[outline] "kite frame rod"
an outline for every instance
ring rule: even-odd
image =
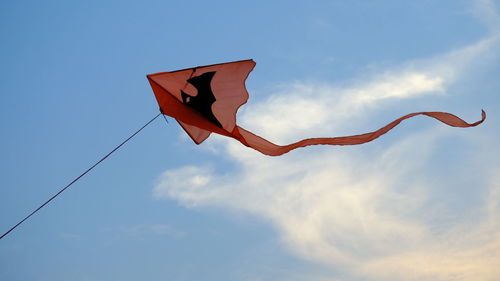
[[[89,168],[78,176],[68,184],[46,201],[29,214],[3,234],[0,236],[0,240],[3,238],[16,228],[33,215],[41,209],[58,196],[68,188],[84,176],[102,162],[112,154],[136,135],[151,123],[162,114],[161,112],[155,116],[139,129],[108,153],[99,160]]]

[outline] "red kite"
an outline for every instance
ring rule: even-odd
[[[471,127],[476,126],[485,120],[486,114],[482,110],[482,120],[469,124],[453,114],[442,112],[421,112],[408,114],[397,119],[376,131],[358,135],[328,138],[309,138],[287,145],[281,146],[270,142],[236,125],[236,114],[239,107],[246,103],[249,96],[245,86],[245,81],[249,74],[255,66],[255,62],[251,60],[239,61],[198,67],[174,71],[147,75],[159,105],[161,113],[174,117],[196,144],[200,144],[213,132],[236,139],[245,145],[267,155],[276,156],[286,153],[296,148],[312,145],[354,145],[369,142],[386,133],[405,119],[418,115],[425,115],[436,119],[450,126],[457,127]]]

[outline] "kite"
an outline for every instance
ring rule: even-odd
[[[457,127],[470,127],[477,126],[485,120],[486,115],[483,110],[481,120],[471,124],[464,121],[458,117],[449,113],[441,112],[420,112],[408,114],[397,119],[375,131],[358,135],[326,138],[308,138],[284,146],[275,144],[240,127],[236,123],[236,114],[238,109],[247,102],[249,95],[245,87],[245,80],[256,64],[252,59],[197,67],[174,71],[151,74],[147,76],[159,105],[161,113],[175,118],[181,126],[196,144],[202,143],[212,132],[236,139],[244,145],[270,156],[279,156],[297,148],[312,145],[355,145],[369,142],[388,132],[402,121],[417,115],[425,115],[436,119],[450,126]]]
[[[212,132],[236,139],[245,145],[269,156],[279,156],[297,148],[312,145],[354,145],[369,142],[388,132],[402,121],[417,115],[425,115],[436,119],[450,126],[457,127],[470,127],[477,126],[485,120],[486,114],[482,110],[482,120],[469,124],[458,117],[449,113],[441,112],[420,112],[408,114],[397,119],[376,131],[358,135],[327,138],[308,138],[285,146],[277,145],[240,127],[236,123],[236,113],[241,106],[246,103],[249,97],[245,87],[245,80],[256,65],[253,60],[239,61],[198,67],[174,71],[151,74],[147,76],[159,105],[160,109],[159,113],[108,153],[39,206],[0,236],[0,240],[11,232],[97,166],[130,140],[161,115],[167,115],[176,119],[181,126],[196,144],[200,144],[209,137]]]

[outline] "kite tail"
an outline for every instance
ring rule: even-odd
[[[404,120],[419,115],[425,115],[434,118],[443,123],[453,127],[473,127],[482,123],[486,119],[486,114],[484,110],[482,110],[482,119],[473,123],[468,123],[453,114],[442,112],[421,112],[408,114],[395,120],[383,127],[375,131],[363,134],[350,136],[327,138],[309,138],[284,146],[277,145],[240,127],[236,126],[232,133],[233,137],[245,145],[254,149],[264,154],[271,156],[278,156],[289,152],[294,149],[311,145],[356,145],[369,142],[377,138],[386,133],[396,126]]]

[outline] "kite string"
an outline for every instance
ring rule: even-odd
[[[107,158],[113,153],[126,143],[162,114],[161,112],[153,118],[144,125],[130,136],[112,150],[84,172],[77,177],[41,205],[20,221],[1,236],[0,235],[0,240],[20,225],[38,211],[59,195],[85,175],[102,162]]]
[[[162,114],[164,118],[164,120],[165,120],[168,125],[169,123],[165,115],[163,114]]]

